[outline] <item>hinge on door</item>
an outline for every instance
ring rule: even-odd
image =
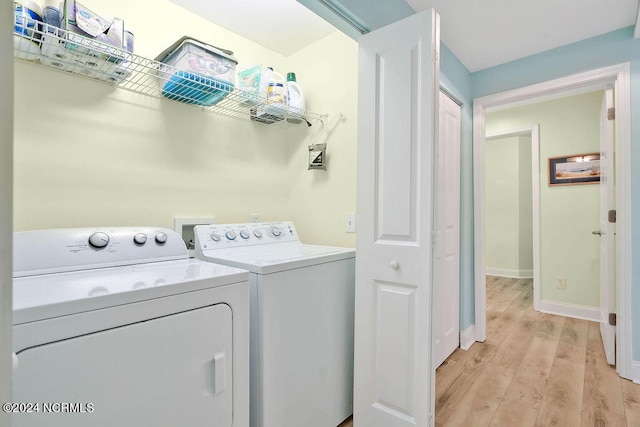
[[[608,321],[610,326],[616,326],[617,324],[617,317],[616,313],[609,313],[609,317]]]
[[[616,223],[617,221],[617,211],[615,210],[609,210],[608,213],[608,222],[611,223]]]
[[[607,119],[610,120],[615,120],[615,107],[609,107],[607,111]]]
[[[438,49],[436,48],[434,48],[433,53],[433,62],[436,63],[438,62],[439,56]]]
[[[437,239],[437,234],[434,232],[432,232],[431,235],[431,241],[432,247],[436,245]]]

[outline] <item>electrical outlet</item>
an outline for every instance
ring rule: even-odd
[[[567,285],[567,281],[566,277],[557,277],[557,288],[560,289],[566,289]]]
[[[251,213],[250,216],[250,222],[256,223],[261,222],[261,214],[257,213]]]
[[[355,213],[347,213],[346,216],[346,232],[349,233],[354,233],[356,232],[355,225]]]

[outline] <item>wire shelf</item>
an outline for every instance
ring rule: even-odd
[[[236,88],[231,84],[140,56],[124,50],[39,21],[22,18],[16,20],[14,30],[14,57],[19,60],[104,82],[126,90],[152,97],[168,99],[192,105],[217,114],[268,124],[305,124],[310,126],[315,122],[323,122],[323,116],[312,112],[291,107],[281,108],[269,104],[266,98]]]

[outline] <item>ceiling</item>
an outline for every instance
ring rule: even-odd
[[[438,12],[441,18],[441,40],[462,62],[469,70],[473,72],[629,26],[635,25],[638,8],[638,0],[537,0],[533,1],[501,0],[406,0],[417,11],[433,8]]]
[[[417,12],[433,7],[441,17],[441,41],[473,72],[636,24],[639,0],[538,0],[526,2],[510,0],[405,0]],[[295,0],[236,0],[232,1],[214,0],[169,0],[202,16],[215,23],[284,55],[289,55],[337,30]],[[366,7],[374,28],[384,21],[384,16],[373,18],[380,9],[367,1]],[[331,0],[347,8],[362,10],[362,0]],[[384,3],[389,0],[376,0]],[[386,12],[379,15],[390,15]]]
[[[295,0],[170,0],[171,2],[203,17],[210,21],[276,52],[287,56],[337,30]]]

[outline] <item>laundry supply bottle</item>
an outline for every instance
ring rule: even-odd
[[[271,76],[268,82],[267,99],[267,112],[279,120],[282,120],[287,109],[288,102],[287,87],[286,82],[282,75],[274,71],[271,71]]]
[[[258,95],[257,100],[259,104],[255,107],[251,108],[250,113],[251,120],[259,121],[260,122],[270,124],[281,119],[272,116],[267,107],[268,100],[269,86],[272,80],[273,71],[273,67],[262,67],[259,80]]]
[[[264,67],[261,73],[259,87],[259,98],[262,102],[266,102],[268,91],[269,84],[272,78],[273,71],[273,67]]]
[[[38,31],[42,31],[40,22],[42,22],[42,7],[40,3],[32,0],[21,0],[13,2],[14,18],[14,55],[19,58],[30,60],[38,59],[40,55],[40,40],[41,36]]]
[[[295,72],[289,72],[287,75],[287,85],[288,103],[287,122],[298,124],[302,122],[302,118],[305,110],[305,99],[302,91],[296,80]]]

